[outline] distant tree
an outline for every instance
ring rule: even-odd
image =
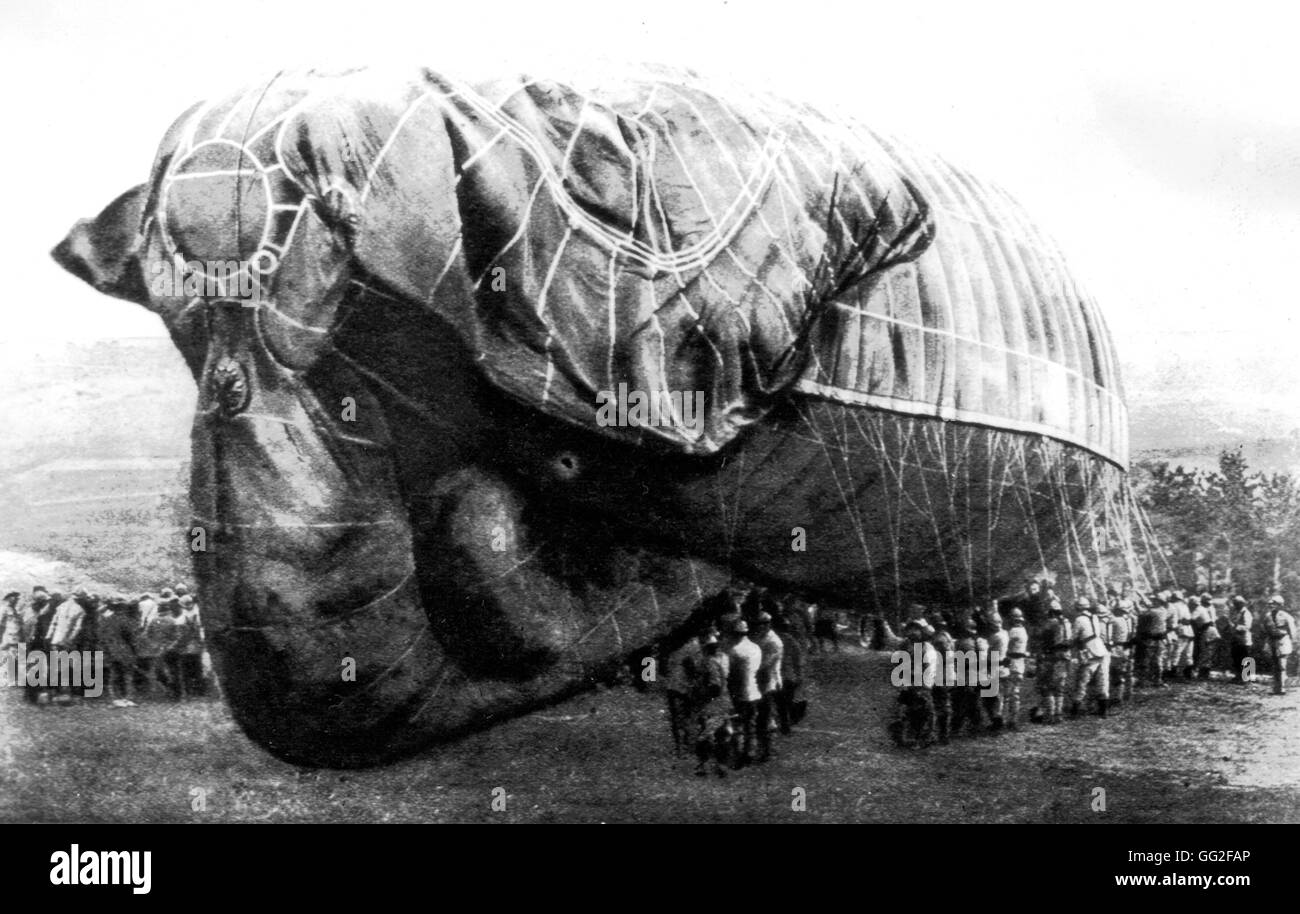
[[[1241,450],[1222,451],[1217,472],[1172,467],[1166,462],[1147,462],[1136,467],[1137,492],[1182,584],[1203,583],[1215,589],[1261,595],[1276,588],[1291,596],[1300,592],[1300,488],[1289,474],[1252,473]]]

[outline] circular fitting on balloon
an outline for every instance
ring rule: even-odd
[[[265,275],[269,274],[278,268],[280,262],[278,256],[270,250],[262,249],[257,252],[250,258],[249,265],[250,269],[255,273],[261,275]]]
[[[577,455],[570,451],[563,451],[556,455],[553,461],[553,471],[560,480],[571,480],[576,478],[581,474],[582,468],[581,463]]]
[[[246,372],[242,364],[233,358],[226,357],[221,360],[213,370],[211,382],[214,399],[223,413],[228,416],[232,416],[244,410],[248,405],[251,394]]]

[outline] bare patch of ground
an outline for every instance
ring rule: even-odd
[[[777,743],[773,761],[720,779],[694,777],[692,761],[673,759],[660,695],[618,688],[596,692],[382,769],[356,772],[302,771],[272,759],[245,738],[219,702],[155,703],[119,710],[100,700],[69,708],[25,706],[14,688],[0,695],[0,821],[302,822],[307,821],[629,821],[1074,822],[1300,822],[1300,693],[1271,697],[1268,684],[1190,683],[1142,694],[1116,717],[1082,719],[1054,727],[1026,725],[1017,733],[964,739],[922,751],[897,750],[883,731],[893,706],[885,656],[853,650],[812,658],[812,706],[804,727]],[[806,812],[791,809],[796,787],[806,793]],[[1095,787],[1105,789],[1106,810],[1093,812]],[[495,788],[505,789],[506,810],[492,811]]]

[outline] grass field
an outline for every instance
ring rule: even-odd
[[[349,772],[303,771],[274,760],[244,738],[220,702],[114,709],[101,701],[68,708],[24,706],[13,688],[0,697],[0,821],[347,822],[752,821],[797,822],[1298,822],[1300,813],[1300,695],[1273,698],[1264,682],[1240,688],[1224,682],[1196,683],[1139,695],[1135,704],[1109,720],[1089,718],[1054,727],[1027,725],[1018,733],[959,740],[923,751],[897,750],[887,740],[883,725],[893,706],[885,656],[856,650],[812,658],[812,707],[804,726],[778,743],[773,761],[720,779],[693,776],[693,763],[672,758],[661,696],[620,687],[596,692],[382,769]],[[796,787],[806,792],[806,812],[791,809]],[[1093,812],[1095,787],[1105,789],[1106,810]],[[496,787],[505,790],[505,811],[491,808]]]

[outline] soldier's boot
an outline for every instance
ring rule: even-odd
[[[1211,677],[1211,670],[1208,668],[1201,668],[1198,673],[1198,678],[1202,680],[1209,680]]]
[[[1049,699],[1049,712],[1048,723],[1052,725],[1060,724],[1063,699],[1058,696],[1054,696]]]
[[[1109,711],[1110,699],[1103,697],[1098,697],[1096,703],[1096,716],[1104,718],[1108,716]]]
[[[949,742],[949,716],[945,714],[936,714],[936,720],[935,720],[938,744],[947,745]]]

